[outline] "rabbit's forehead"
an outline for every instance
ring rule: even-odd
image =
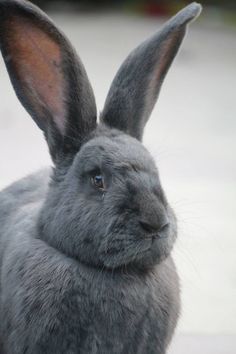
[[[131,164],[135,168],[140,169],[151,170],[155,168],[155,164],[150,154],[142,144],[137,140],[125,135],[121,134],[121,135],[109,137],[105,136],[101,136],[94,138],[84,145],[79,153],[78,160],[83,160],[84,164],[103,163],[114,164]]]

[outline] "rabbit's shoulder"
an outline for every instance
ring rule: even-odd
[[[0,225],[3,226],[7,219],[13,214],[18,212],[20,208],[24,207],[29,204],[44,200],[47,192],[50,175],[50,168],[44,169],[23,178],[13,183],[9,186],[0,192]]]
[[[16,235],[21,235],[21,233],[27,233],[27,229],[32,226],[35,222],[38,214],[47,192],[50,173],[50,169],[46,169],[28,176],[15,182],[11,185],[0,192],[0,268],[5,251],[13,238],[20,238]]]

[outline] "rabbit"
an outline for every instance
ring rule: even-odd
[[[193,3],[184,8],[172,18],[156,33],[134,49],[121,66],[113,81],[98,122],[94,95],[82,62],[65,36],[39,8],[26,0],[0,0],[0,49],[16,94],[24,107],[44,134],[54,166],[23,178],[1,191],[0,198],[0,354],[165,354],[172,337],[180,314],[180,291],[179,280],[171,254],[177,235],[177,220],[162,188],[157,168],[153,159],[142,143],[144,129],[158,96],[164,78],[183,40],[188,23],[197,17],[201,10],[201,5]]]

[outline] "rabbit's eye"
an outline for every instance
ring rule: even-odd
[[[104,183],[103,176],[99,175],[95,175],[97,176],[92,177],[92,182],[95,187],[102,190],[104,189]]]

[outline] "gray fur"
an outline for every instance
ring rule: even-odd
[[[0,354],[164,354],[173,335],[180,309],[178,277],[170,254],[177,236],[177,225],[174,213],[169,205],[161,186],[158,171],[152,158],[140,142],[130,135],[135,135],[121,123],[120,130],[116,129],[119,116],[113,122],[105,120],[95,128],[93,119],[88,119],[87,128],[78,134],[79,144],[75,145],[75,136],[65,133],[66,149],[61,150],[58,140],[54,140],[52,155],[56,163],[56,168],[42,171],[18,181],[0,193]],[[8,9],[17,16],[19,8],[26,14],[33,11],[35,24],[49,21],[36,7],[22,0],[10,0]],[[181,23],[186,23],[195,16],[198,5],[190,5],[166,25],[163,34],[174,30]],[[57,126],[37,115],[37,108],[30,106],[34,118],[47,131],[50,124],[51,136],[57,136]],[[68,113],[66,117],[71,129],[83,126],[85,115],[74,116]],[[103,175],[105,188],[99,190],[92,182],[95,175]],[[24,96],[24,79],[15,86],[18,96],[22,99],[17,90],[21,88]],[[18,73],[13,66],[9,72],[13,83]],[[0,15],[7,16],[3,9],[6,5],[5,0],[0,2]],[[5,42],[3,56],[8,55]],[[68,68],[63,74],[68,80]],[[143,86],[144,93],[148,98],[149,94]],[[118,101],[120,92],[115,90]],[[0,32],[0,44],[2,49],[2,37]],[[79,68],[81,64],[79,60],[76,64]],[[5,26],[3,20],[0,30]],[[81,79],[85,85],[85,76]],[[89,105],[94,105],[93,98]]]
[[[69,153],[73,154],[79,149],[88,134],[96,128],[96,106],[93,91],[83,64],[68,40],[65,36],[41,10],[28,1],[20,0],[0,0],[0,48],[13,86],[20,101],[39,127],[43,130],[53,160],[56,164],[64,159],[64,155]],[[19,32],[19,28],[14,28],[13,24],[18,18],[24,23],[31,23],[31,26],[42,30],[59,49],[61,59],[58,63],[53,56],[51,59],[51,72],[58,71],[58,78],[62,73],[64,81],[60,84],[62,88],[61,106],[59,112],[54,107],[50,107],[41,94],[39,88],[34,90],[31,83],[34,82],[28,71],[27,77],[23,77],[21,71],[17,67],[20,57],[29,57],[29,52],[20,56],[16,52],[16,46],[11,44],[15,39],[15,32]],[[32,46],[31,51],[33,50],[37,53],[36,57],[45,56],[43,44],[38,43]],[[28,37],[24,30],[21,36],[21,41],[23,41]],[[49,80],[48,84],[57,87],[59,82],[52,84]],[[26,67],[27,59],[22,64],[23,68]],[[52,93],[51,102],[55,98]],[[45,76],[45,83],[49,79]],[[44,64],[47,64],[47,57]],[[31,29],[28,30],[30,36]]]
[[[102,121],[110,126],[121,130],[131,135],[140,140],[142,139],[144,127],[151,113],[159,94],[165,76],[172,62],[178,51],[184,37],[188,23],[199,15],[202,7],[196,3],[192,3],[181,11],[167,22],[162,29],[149,38],[131,52],[119,69],[113,81],[105,103],[104,110],[102,114]]]

